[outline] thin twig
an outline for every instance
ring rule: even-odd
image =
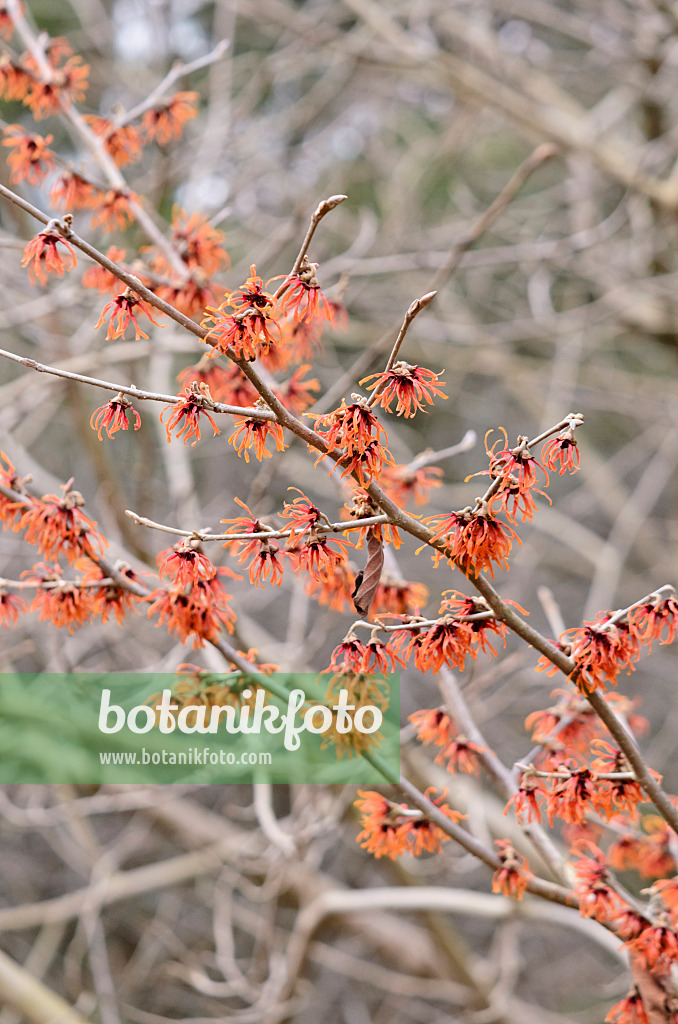
[[[183,396],[174,396],[144,391],[133,385],[125,386],[50,366],[39,362],[29,357],[23,357],[0,348],[0,356],[36,371],[75,381],[113,392],[128,395],[140,401],[144,400],[172,404],[185,400]],[[211,412],[242,416],[259,420],[275,420],[275,416],[272,412],[258,408],[233,406],[216,402],[209,408]]]
[[[177,80],[205,67],[215,63],[222,58],[231,45],[231,41],[223,38],[209,53],[187,63],[176,63],[161,81],[146,98],[130,110],[115,118],[115,125],[120,127],[130,123],[156,104]]]
[[[339,193],[321,201],[312,216],[310,224],[290,273],[283,281],[274,294],[274,298],[278,300],[288,288],[292,278],[298,274],[318,225],[325,216],[349,197]]]
[[[548,144],[539,146],[532,153],[518,168],[508,182],[490,205],[462,235],[453,246],[448,257],[431,279],[430,290],[439,290],[457,268],[464,254],[496,221],[515,197],[520,188],[543,162],[553,157],[558,150]],[[320,414],[331,408],[335,402],[354,381],[361,378],[365,372],[388,345],[398,325],[394,323],[379,337],[375,343],[358,357],[351,366],[314,406],[313,411]]]
[[[140,525],[163,532],[184,537],[193,537],[203,542],[263,539],[279,539],[287,537],[296,527],[292,526],[279,530],[265,530],[249,533],[231,533],[213,534],[207,530],[183,530],[153,521],[147,518],[140,516],[131,510],[125,510],[125,515]],[[347,532],[353,530],[386,523],[389,518],[385,515],[378,515],[359,519],[325,524],[321,523],[315,524],[315,533]],[[299,535],[298,526],[295,532]]]
[[[395,363],[399,351],[409,328],[414,319],[422,310],[428,306],[435,297],[437,291],[431,291],[413,302],[408,309],[406,313],[384,371],[385,375],[391,370]],[[383,384],[374,390],[367,404],[368,408],[373,407],[378,401],[380,394],[384,390],[385,384]]]

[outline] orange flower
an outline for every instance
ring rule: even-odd
[[[556,704],[546,709],[535,711],[526,717],[525,728],[532,731],[532,741],[541,744],[546,743],[550,735],[557,730],[557,738],[564,748],[570,748],[583,751],[587,749],[597,730],[597,718],[591,707],[579,692],[563,689],[557,689],[552,692],[552,696],[559,695],[559,699]]]
[[[131,206],[132,202],[138,202],[138,198],[134,193],[117,189],[110,189],[97,198],[95,209],[90,223],[92,228],[101,226],[107,231],[111,231],[117,228],[123,230],[129,226],[135,219],[134,213]]]
[[[405,668],[406,662],[400,654],[398,648],[399,639],[394,635],[386,643],[373,636],[365,646],[365,650],[359,668],[360,672],[369,674],[395,672],[397,666]]]
[[[374,441],[380,445],[388,440],[384,429],[373,412],[369,408],[365,400],[357,400],[347,407],[343,399],[340,407],[329,413],[315,417],[314,429],[319,433],[329,451],[342,450],[348,456],[359,455],[365,452]]]
[[[573,867],[577,879],[574,890],[580,902],[580,914],[584,917],[590,917],[603,923],[615,917],[620,911],[622,904],[620,899],[610,886],[610,872],[604,855],[598,847],[586,840],[580,840],[575,844],[574,855],[581,859]]]
[[[110,340],[123,337],[128,324],[132,322],[135,329],[135,340],[145,339],[149,337],[140,327],[136,318],[136,313],[143,313],[155,326],[165,326],[159,324],[154,320],[148,305],[140,300],[131,289],[127,288],[125,292],[119,295],[104,307],[96,324],[95,329],[99,328],[108,317],[108,325],[106,340]]]
[[[142,145],[142,139],[137,129],[130,125],[117,125],[107,118],[93,115],[85,115],[84,119],[90,126],[96,135],[103,138],[105,149],[119,168],[139,159],[141,155]]]
[[[513,540],[522,543],[512,528],[494,518],[490,513],[487,503],[483,502],[479,511],[467,509],[459,513],[437,514],[423,521],[437,528],[432,539],[436,539],[444,535],[445,543],[451,550],[451,560],[455,561],[464,572],[473,571],[476,575],[486,569],[494,577],[494,562],[505,569],[509,569],[507,559],[511,549]]]
[[[121,283],[119,278],[106,268],[97,263],[85,270],[82,279],[82,285],[87,288],[93,288],[102,293],[119,294]],[[124,262],[127,250],[114,246],[110,246],[105,254],[112,262],[120,264]]]
[[[36,120],[55,114],[72,103],[81,103],[84,99],[88,84],[89,66],[82,63],[82,58],[75,56],[69,58],[63,66],[54,71],[50,82],[42,82],[35,79],[31,80],[24,102],[31,110]],[[31,62],[26,60],[27,65]]]
[[[507,814],[510,807],[513,807],[517,822],[521,824],[541,821],[540,800],[545,799],[545,791],[538,778],[523,772],[521,776],[518,790],[509,800],[503,813]]]
[[[355,587],[355,574],[347,564],[336,566],[323,577],[319,579],[310,576],[306,581],[305,588],[306,593],[316,598],[319,604],[340,612],[346,608],[353,609],[352,597]]]
[[[193,272],[198,272],[193,283],[194,289],[201,285],[205,290],[207,279],[227,266],[229,262],[228,254],[223,246],[225,239],[223,232],[211,225],[207,217],[199,213],[187,214],[178,204],[172,208],[172,230],[171,243],[187,267]],[[150,266],[158,275],[172,276],[176,273],[164,254],[152,246],[141,251],[150,253]]]
[[[380,485],[395,502],[404,505],[412,498],[417,505],[426,505],[429,500],[431,490],[436,487],[441,487],[443,472],[439,467],[424,467],[417,469],[411,469],[406,465],[396,465],[384,469],[380,478]]]
[[[649,1019],[644,1007],[643,1001],[638,989],[634,987],[629,994],[611,1008],[605,1018],[606,1024],[649,1024]]]
[[[387,613],[396,615],[419,614],[420,610],[426,605],[428,598],[428,588],[422,583],[396,580],[384,574],[377,588],[371,608],[372,615]]]
[[[353,546],[347,540],[317,534],[315,530],[311,529],[308,538],[299,543],[295,543],[288,551],[295,572],[303,571],[307,572],[316,579],[323,579],[341,565],[345,565],[348,559],[347,548]]]
[[[574,768],[566,762],[558,766],[558,770],[568,775],[565,779],[557,779],[553,790],[547,793],[547,812],[551,828],[555,817],[572,824],[584,823],[589,812],[601,809],[601,797],[590,771],[585,767]]]
[[[260,420],[236,418],[237,428],[228,439],[228,443],[232,443],[239,457],[244,454],[246,462],[249,462],[249,448],[254,447],[255,456],[259,461],[272,457],[272,453],[265,447],[269,436],[273,438],[277,451],[284,451],[287,446],[284,442],[283,429],[280,424],[266,420]]]
[[[480,755],[486,750],[460,733],[435,757],[435,763],[445,765],[447,771],[451,773],[459,772],[472,775],[478,775],[480,770]]]
[[[476,653],[472,650],[474,635],[469,623],[461,622],[448,616],[429,629],[420,633],[416,640],[411,639],[408,654],[414,653],[414,666],[423,672],[431,671],[436,673],[445,665],[450,665],[463,671],[466,656],[476,657]]]
[[[71,634],[90,619],[93,613],[93,598],[90,590],[79,587],[76,583],[64,580],[58,564],[52,567],[40,562],[30,570],[25,571],[21,576],[31,581],[42,584],[37,589],[31,606],[31,610],[40,612],[39,621],[51,621],[57,628],[66,627]]]
[[[650,970],[657,968],[667,970],[674,964],[678,962],[678,936],[671,925],[669,915],[660,912],[655,915],[654,924],[648,926],[642,930],[638,936],[627,941],[625,946],[637,956],[642,966]]]
[[[82,555],[100,556],[103,549],[109,543],[95,529],[96,523],[88,518],[81,510],[85,503],[81,493],[70,489],[70,482],[63,486],[64,496],[45,494],[42,499],[34,499],[28,507],[24,507],[15,530],[25,530],[24,538],[28,543],[37,545],[40,552],[49,560],[63,554],[70,563]]]
[[[29,90],[33,85],[33,78],[21,67],[12,61],[8,55],[4,54],[0,58],[0,94],[4,100],[12,100],[25,101]]]
[[[259,354],[268,352],[271,345],[277,345],[281,339],[280,327],[271,315],[275,302],[274,297],[264,290],[262,279],[256,275],[256,266],[251,265],[251,275],[244,284],[227,295],[226,301],[216,308],[207,307],[203,326],[210,328],[205,341],[212,341],[218,350],[251,361]],[[234,312],[228,312],[229,306]]]
[[[294,321],[305,323],[323,316],[328,320],[332,320],[332,312],[325,297],[322,292],[316,276],[317,264],[310,263],[305,256],[297,274],[285,280],[285,291],[280,300],[279,306],[281,314],[290,314]]]
[[[278,362],[267,364],[271,371],[284,368],[291,363],[299,363],[314,356],[317,350],[321,348],[322,322],[314,320],[300,322],[287,320],[280,323],[281,335],[279,346],[268,358],[273,355]]]
[[[104,193],[101,189],[91,183],[76,172],[68,170],[63,172],[52,187],[49,198],[52,205],[70,211],[83,208],[91,208],[97,205]]]
[[[454,726],[450,717],[443,708],[430,709],[421,709],[409,715],[408,721],[412,723],[415,733],[420,741],[425,745],[432,743],[438,746],[444,746],[450,743],[454,735]]]
[[[281,518],[289,520],[292,527],[289,534],[290,541],[294,541],[295,537],[302,535],[318,525],[330,525],[328,517],[316,507],[305,494],[295,487],[289,487],[288,490],[297,490],[299,495],[291,503],[285,502],[283,509],[280,514]]]
[[[360,381],[361,385],[370,380],[375,381],[366,389],[374,392],[378,397],[378,402],[387,412],[391,411],[391,403],[396,400],[396,413],[407,418],[413,417],[418,410],[424,410],[424,403],[434,404],[434,395],[447,399],[442,389],[445,385],[434,372],[423,367],[411,365],[403,361],[395,362],[391,369],[382,373],[371,374]]]
[[[411,853],[416,857],[424,851],[432,853],[440,852],[443,843],[448,841],[450,837],[442,828],[425,817],[411,819],[408,826],[410,838],[412,845]],[[456,824],[467,816],[450,808],[444,801],[447,795],[446,789],[437,797],[433,796],[435,790],[432,786],[425,791],[425,796],[430,799],[446,817]]]
[[[5,452],[0,451],[0,482],[6,487],[21,494],[25,493],[23,481]],[[22,504],[3,494],[0,494],[0,521],[6,526],[10,526],[20,512]]]
[[[520,900],[534,874],[529,868],[525,857],[517,852],[509,840],[496,840],[501,867],[494,874],[492,880],[492,892],[506,895]]]
[[[632,662],[637,659],[639,653],[637,640],[622,623],[609,624],[607,620],[612,616],[610,612],[599,612],[595,622],[584,622],[583,626],[567,630],[560,636],[560,642],[569,644],[571,656],[576,663],[576,668],[570,676],[583,691],[599,689],[606,690],[605,682],[616,683],[618,673],[625,668],[629,672],[634,669]]]
[[[393,458],[389,450],[384,448],[378,441],[374,440],[368,444],[362,452],[355,452],[348,460],[344,459],[341,463],[344,467],[341,478],[345,478],[348,474],[354,474],[361,486],[368,486],[372,479],[379,479],[382,470],[385,465],[393,465]]]
[[[276,321],[270,317],[267,311],[247,308],[231,313],[225,312],[231,303],[227,302],[216,308],[208,306],[201,326],[208,327],[212,323],[205,338],[206,342],[212,341],[216,351],[253,361],[257,356],[267,352],[271,345],[275,345],[279,342],[280,330]]]
[[[19,614],[27,612],[27,604],[22,598],[16,595],[10,594],[4,586],[0,586],[0,623],[7,628],[11,628],[16,624]]]
[[[280,585],[283,577],[283,567],[279,560],[279,546],[272,542],[261,539],[258,551],[249,566],[249,579],[255,586],[263,588],[265,582],[268,578],[273,585]]]
[[[614,812],[627,811],[632,817],[638,804],[647,800],[645,793],[633,778],[621,779],[599,780],[599,791],[608,792],[611,801],[615,808]],[[624,754],[617,748],[607,741],[598,738],[592,741],[591,747],[598,755],[591,763],[592,772],[611,773],[631,773],[631,768]],[[649,769],[656,781],[661,782],[661,776],[653,770]]]
[[[291,377],[274,391],[284,405],[297,415],[306,409],[313,403],[314,399],[311,393],[319,389],[319,381],[314,378],[306,381],[302,379],[310,368],[310,364],[303,364],[294,371]]]
[[[48,147],[53,140],[53,134],[45,137],[27,132],[22,126],[14,124],[7,127],[4,132],[3,145],[12,147],[12,152],[8,153],[7,162],[11,169],[10,183],[18,183],[25,180],[30,184],[37,186],[41,184],[47,174],[54,165],[54,154]]]
[[[191,638],[194,648],[204,646],[205,640],[215,641],[224,626],[232,634],[236,616],[228,605],[231,595],[227,594],[219,579],[221,575],[235,576],[229,570],[222,568],[217,570],[211,579],[199,580],[192,584],[189,592],[185,593],[183,588],[156,589],[148,597],[152,602],[148,610],[148,616],[158,613],[158,625],[166,624],[169,633],[174,633],[183,641]]]
[[[137,411],[132,407],[131,402],[120,392],[116,397],[94,412],[90,420],[90,426],[98,432],[99,439],[103,440],[102,431],[106,432],[107,436],[112,439],[118,430],[128,430],[129,424],[127,417],[128,410],[135,417],[134,430],[138,430],[141,426],[141,418]]]
[[[357,532],[358,536],[354,541],[356,549],[360,549],[373,538],[384,544],[392,544],[397,550],[401,544],[401,539],[397,527],[390,523],[383,523],[360,525],[360,520],[376,517],[382,515],[382,510],[373,500],[364,488],[352,486],[352,494],[350,502],[346,502],[342,511],[342,519],[356,520],[356,524],[347,531],[353,533]]]
[[[205,415],[214,431],[214,436],[221,433],[214,419],[209,410],[213,410],[214,404],[208,389],[205,384],[192,384],[184,389],[184,398],[179,398],[175,404],[166,406],[160,415],[160,420],[164,423],[164,418],[168,412],[172,413],[166,425],[167,440],[169,444],[172,439],[172,432],[176,430],[176,437],[183,437],[185,445],[192,437],[191,447],[195,446],[201,437],[200,430],[200,416]]]
[[[360,811],[362,830],[357,837],[357,841],[377,858],[386,856],[393,860],[402,853],[410,853],[416,856],[425,851],[437,853],[449,837],[443,829],[429,820],[419,811],[413,811],[405,804],[396,804],[376,792],[359,790],[359,797],[354,806]],[[425,794],[451,822],[458,823],[464,816],[444,803],[446,791],[433,798],[434,788],[428,788]]]
[[[47,274],[52,273],[62,277],[66,270],[71,270],[77,265],[77,261],[74,249],[60,234],[56,233],[56,221],[50,221],[45,231],[39,234],[26,245],[21,262],[21,267],[27,267],[30,280],[34,285],[36,280],[45,287],[47,283]],[[57,247],[60,243],[67,251],[70,262],[65,264],[61,253]]]
[[[240,312],[251,307],[261,312],[270,312],[275,305],[275,297],[271,294],[264,290],[264,282],[256,273],[256,265],[252,264],[250,268],[250,276],[243,285],[230,292],[226,293],[231,306]]]
[[[378,859],[385,856],[392,860],[409,849],[410,843],[407,817],[403,817],[402,812],[408,810],[407,804],[395,804],[376,792],[359,790],[359,799],[354,804],[361,814],[362,830],[355,840]]]
[[[328,670],[342,674],[359,674],[366,652],[366,647],[351,630],[340,644],[333,650]]]
[[[496,447],[501,444],[501,439],[494,443],[492,447],[488,449],[487,440],[492,431],[488,431],[485,437],[485,448],[490,460],[489,475],[494,479],[498,479],[505,483],[512,477],[516,480],[521,493],[530,489],[535,485],[537,478],[537,470],[541,469],[548,485],[548,474],[538,460],[531,455],[527,442],[527,437],[519,437],[517,446],[511,450],[508,446],[508,441],[506,431],[500,427],[505,446],[501,451],[495,452]]]
[[[100,616],[104,624],[112,613],[119,625],[123,624],[126,614],[134,609],[140,598],[125,587],[116,583],[109,583],[90,590],[92,613]],[[106,578],[102,569],[88,558],[76,561],[76,567],[82,572],[82,583],[92,583]],[[138,576],[126,563],[116,563],[116,568],[120,575],[132,583],[140,581]]]
[[[548,470],[555,471],[562,475],[567,471],[574,474],[579,468],[580,455],[574,435],[574,428],[570,427],[556,438],[546,442],[541,448],[541,459]]]
[[[232,524],[226,532],[228,534],[254,534],[266,532],[267,528],[271,532],[252,512],[246,504],[235,496],[234,501],[247,512],[247,516],[223,519],[219,522]],[[252,553],[258,550],[260,538],[254,538],[250,540],[230,540],[223,544],[223,548],[230,549],[233,555],[240,554],[239,561],[243,561]]]
[[[662,600],[656,599],[631,609],[628,616],[628,622],[630,631],[641,643],[648,644],[650,650],[653,640],[659,640],[660,646],[672,642],[678,629],[678,601],[674,594]]]
[[[145,112],[142,119],[141,127],[148,141],[155,141],[162,146],[167,145],[170,141],[179,139],[182,135],[184,124],[196,116],[199,93],[191,91],[177,92],[170,100],[163,104],[153,107]]]
[[[213,578],[215,574],[215,567],[201,549],[200,541],[196,538],[188,538],[181,541],[174,546],[159,553],[156,559],[160,577],[170,577],[174,585],[178,587],[184,587],[195,582]]]
[[[242,372],[239,367],[230,361],[224,365],[219,362],[208,360],[203,356],[197,364],[187,367],[178,374],[177,379],[183,388],[191,384],[198,385],[202,383],[208,386],[211,394],[216,402],[245,407],[252,407],[258,398],[258,394],[252,385]]]

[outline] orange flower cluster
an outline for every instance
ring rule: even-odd
[[[88,84],[89,68],[79,56],[73,56],[73,50],[64,38],[50,39],[44,49],[49,67],[49,77],[43,79],[39,68],[31,53],[24,53],[18,62],[5,55],[0,62],[0,97],[6,100],[20,100],[30,109],[36,121],[58,113],[70,104],[84,99]]]
[[[452,719],[442,707],[435,709],[422,709],[410,715],[408,719],[414,727],[415,733],[424,745],[433,744],[441,749],[435,759],[436,763],[444,765],[449,772],[478,775],[484,748],[459,733]]]
[[[487,502],[483,501],[477,511],[469,508],[460,511],[434,515],[423,520],[436,529],[432,539],[443,538],[450,564],[457,564],[464,573],[477,575],[486,570],[494,578],[494,563],[508,570],[508,557],[514,540],[521,544],[520,539],[512,528],[494,517]],[[437,552],[434,556],[436,563],[441,554]]]
[[[405,853],[417,856],[424,852],[436,853],[449,838],[442,828],[429,820],[421,812],[410,810],[406,804],[396,804],[376,792],[359,790],[359,799],[354,803],[361,815],[362,830],[357,837],[357,842],[377,858],[386,857],[392,860]],[[425,793],[453,823],[458,823],[464,816],[450,808],[444,801],[446,794],[433,799],[431,789]]]
[[[599,612],[593,622],[584,622],[583,626],[566,630],[559,638],[558,647],[575,660],[576,666],[569,678],[585,693],[598,689],[605,691],[607,682],[615,686],[620,671],[632,672],[640,656],[642,645],[650,650],[655,639],[662,644],[672,642],[678,627],[678,603],[674,592],[669,597],[658,591],[649,600],[631,608],[623,615],[606,611]],[[551,675],[555,668],[548,658],[541,656],[536,669]]]
[[[291,528],[286,537],[286,547],[282,552],[274,540],[276,531],[260,521],[240,499],[234,499],[248,515],[221,520],[229,525],[228,534],[262,534],[250,540],[236,539],[223,544],[243,563],[251,558],[249,565],[250,581],[259,586],[268,578],[274,585],[281,582],[283,569],[281,559],[286,558],[294,572],[305,572],[317,590],[331,587],[336,574],[347,570],[348,550],[353,545],[343,538],[328,536],[319,528],[330,521],[300,490],[299,496],[290,503],[286,502],[280,516],[290,522]]]
[[[67,170],[62,172],[53,185],[50,192],[50,202],[56,207],[70,211],[81,209],[90,209],[96,206],[104,195],[104,191],[73,170]]]
[[[165,625],[168,631],[175,634],[183,641],[191,639],[194,648],[204,646],[205,641],[213,641],[217,639],[222,628],[233,632],[236,616],[228,603],[231,599],[220,580],[222,576],[238,577],[226,568],[218,568],[210,578],[199,578],[187,586],[173,585],[171,589],[157,588],[149,596],[150,605],[148,611],[149,617],[157,613],[159,625]]]
[[[337,452],[341,454],[342,478],[354,473],[361,485],[365,486],[374,478],[379,478],[383,467],[393,465],[393,457],[385,446],[388,440],[383,428],[365,400],[354,396],[355,400],[348,407],[343,399],[340,407],[330,413],[315,417],[314,428],[321,437],[327,450],[319,455],[318,461],[325,458],[326,454]]]
[[[74,630],[90,620],[94,612],[92,597],[94,592],[80,587],[77,583],[63,579],[59,565],[50,566],[44,563],[39,563],[21,575],[28,582],[39,583],[30,607],[30,611],[39,611],[39,621],[49,621],[57,628],[66,628],[72,635]]]
[[[216,301],[217,292],[210,279],[229,265],[229,255],[224,247],[225,235],[211,225],[207,217],[196,213],[189,216],[180,206],[175,205],[172,210],[172,222],[171,245],[187,269],[185,276],[181,277],[164,252],[152,246],[141,251],[148,254],[147,258],[156,293],[161,298],[173,305],[188,316],[196,316]]]
[[[209,328],[205,341],[213,343],[216,352],[220,352],[251,361],[280,342],[281,338],[280,326],[272,315],[276,299],[264,289],[264,282],[256,273],[256,266],[252,264],[250,276],[242,286],[227,294],[227,300],[216,308],[208,306],[201,326]]]
[[[374,635],[367,644],[362,643],[351,630],[344,639],[333,651],[329,667],[325,671],[342,674],[369,674],[395,672],[397,666],[404,667],[405,663],[392,640],[385,643]]]
[[[179,373],[177,379],[182,388],[195,384],[206,384],[215,401],[235,406],[250,407],[254,406],[258,397],[258,393],[239,367],[231,362],[225,364],[203,357],[197,364],[187,367]]]
[[[83,513],[84,499],[80,492],[70,489],[70,482],[63,486],[63,495],[46,494],[41,499],[35,498],[15,503],[14,508],[20,512],[19,519],[12,527],[15,531],[24,531],[24,538],[28,543],[36,545],[40,553],[47,559],[53,559],[62,554],[70,563],[82,556],[100,557],[107,541],[95,528],[97,524]]]

